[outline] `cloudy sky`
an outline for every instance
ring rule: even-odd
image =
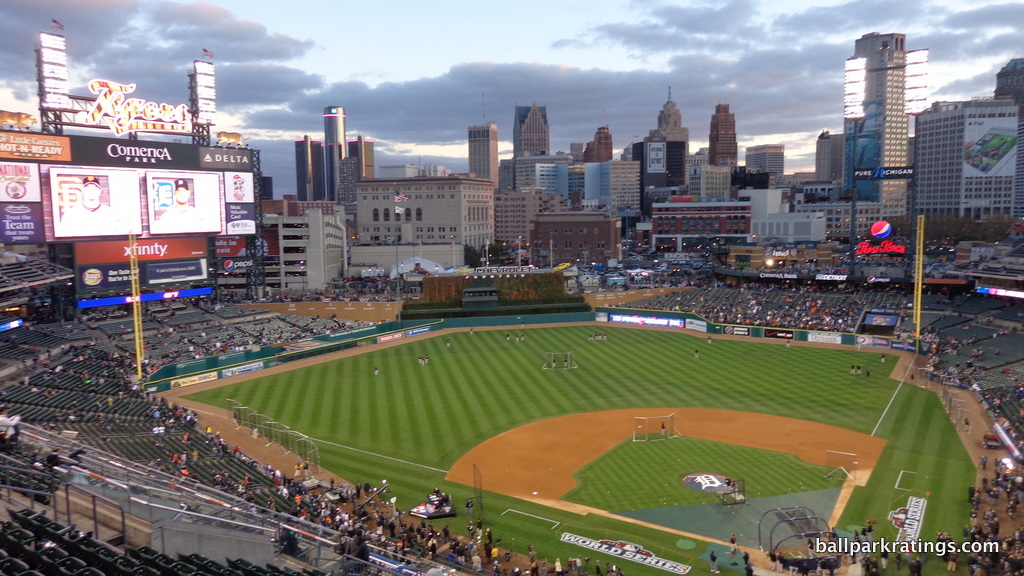
[[[958,100],[993,94],[996,72],[1012,58],[1024,56],[1024,44],[1014,23],[1024,22],[1024,3],[995,0],[791,0],[629,1],[591,0],[488,2],[477,0],[354,2],[319,0],[217,0],[194,2],[147,0],[4,0],[0,25],[0,110],[37,111],[33,45],[54,18],[65,25],[74,94],[87,95],[86,81],[95,78],[138,84],[139,97],[170,103],[187,102],[187,72],[204,47],[216,55],[220,130],[242,132],[262,154],[264,173],[274,177],[277,196],[295,191],[293,140],[323,134],[322,109],[330,104],[346,107],[348,135],[374,139],[378,165],[435,162],[455,171],[467,171],[466,127],[492,120],[499,125],[501,157],[511,157],[513,105],[536,103],[547,106],[553,150],[569,150],[569,143],[590,141],[598,126],[609,125],[617,152],[652,129],[670,88],[692,137],[691,151],[706,145],[710,118],[717,103],[728,103],[736,117],[741,158],[746,145],[785,144],[787,172],[813,170],[814,141],[821,130],[841,131],[843,62],[852,55],[854,40],[869,32],[906,33],[908,49],[930,48],[932,100]]]

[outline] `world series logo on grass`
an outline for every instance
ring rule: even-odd
[[[642,546],[625,541],[608,539],[602,540],[597,540],[569,533],[562,533],[560,539],[561,541],[613,556],[677,574],[685,575],[690,572],[691,566],[660,558],[648,551]]]

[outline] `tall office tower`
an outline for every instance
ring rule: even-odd
[[[374,141],[366,139],[365,137],[360,135],[354,140],[347,141],[347,149],[348,157],[355,158],[358,160],[360,179],[371,179],[375,177]]]
[[[1018,145],[1019,107],[1012,99],[975,99],[961,102],[937,102],[916,120],[916,136],[915,183],[921,194],[917,202],[917,211],[926,216],[944,216],[967,217],[978,220],[997,215],[1010,215],[1014,207],[1015,171],[1020,154]]]
[[[738,148],[736,135],[735,114],[729,112],[729,104],[717,104],[714,113],[711,118],[709,140],[709,155],[708,164],[714,166],[736,166],[738,159]]]
[[[585,151],[585,147],[583,143],[573,142],[575,143],[570,143],[570,154],[572,158],[572,162],[576,163],[583,162],[584,155]]]
[[[613,152],[612,137],[608,126],[602,126],[597,129],[593,141],[589,142],[584,150],[583,162],[602,162],[611,161]]]
[[[662,139],[669,142],[683,142],[687,143],[686,150],[688,154],[689,133],[688,129],[682,125],[682,114],[678,107],[671,97],[671,88],[669,88],[667,101],[659,112],[656,129],[650,131],[649,138],[656,139]]]
[[[906,98],[906,85],[905,76],[907,60],[906,39],[904,34],[880,34],[876,32],[867,34],[856,40],[853,58],[865,58],[864,119],[844,120],[844,130],[852,144],[853,152],[845,155],[844,180],[848,179],[854,170],[872,170],[879,167],[902,167],[910,164],[908,153],[908,117],[905,112]],[[855,180],[858,202],[880,202],[880,217],[902,216],[907,212],[907,181],[895,179]],[[850,182],[845,182],[844,189],[850,190]]]
[[[784,168],[785,146],[781,145],[759,145],[746,148],[746,165],[748,169],[758,167],[761,171],[776,174],[784,174]]]
[[[823,131],[819,136],[816,143],[815,170],[815,179],[819,181],[841,181],[843,177],[841,172],[842,168],[845,148],[843,134],[831,134],[827,131]]]
[[[337,106],[329,106],[324,108],[323,118],[324,122],[324,131],[323,152],[324,156],[323,171],[325,198],[331,200],[339,201],[338,187],[339,183],[340,163],[346,156],[345,141],[345,117],[344,108]]]
[[[303,201],[321,200],[325,199],[324,156],[322,142],[318,140],[312,140],[307,134],[304,139],[295,141],[295,145],[297,196],[298,200]]]
[[[356,140],[347,141],[347,156],[339,162],[338,189],[338,202],[344,204],[352,204],[356,203],[355,184],[363,180],[375,178],[374,142],[359,135]]]
[[[997,73],[995,94],[996,98],[1012,98],[1019,108],[1018,113],[1018,123],[1017,136],[1019,145],[1024,139],[1024,58],[1017,58],[1012,60]],[[1014,204],[1013,215],[1017,217],[1024,217],[1024,155],[1018,151],[1016,156]]]
[[[492,122],[485,125],[473,126],[468,127],[468,146],[469,172],[479,178],[487,179],[497,184],[499,175],[498,142],[498,128],[496,123]]]
[[[545,106],[537,106],[534,102],[533,106],[515,106],[515,118],[513,126],[513,153],[514,157],[529,155],[550,155],[550,131]]]

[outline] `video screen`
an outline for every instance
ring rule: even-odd
[[[119,236],[142,233],[142,224],[140,216],[139,173],[134,170],[127,170],[53,166],[48,169],[53,222],[53,237],[58,238],[81,238],[101,236]]]
[[[158,172],[152,171],[146,173],[146,184],[150,235],[157,235],[192,233],[220,233],[223,228],[222,208],[223,203],[220,191],[220,175],[212,173],[186,172],[178,171]]]

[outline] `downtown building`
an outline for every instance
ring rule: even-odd
[[[497,185],[499,177],[498,136],[498,128],[496,123],[492,122],[485,125],[473,126],[468,127],[468,149],[469,171],[470,175],[492,181]]]
[[[858,206],[858,231],[871,224],[861,217],[861,207],[867,208],[868,204],[879,204],[878,215],[884,218],[904,216],[908,209],[907,181],[895,179],[868,179],[849,181],[854,171],[871,171],[880,167],[905,167],[911,164],[909,153],[909,117],[906,112],[907,92],[906,76],[907,62],[906,35],[897,33],[881,34],[876,32],[867,34],[856,40],[852,59],[863,58],[866,72],[864,86],[863,119],[844,119],[844,132],[847,136],[847,149],[844,166],[844,189],[856,191]]]
[[[390,268],[414,255],[447,267],[462,266],[465,245],[481,248],[494,241],[494,185],[487,179],[457,176],[368,180],[357,184],[356,245],[351,247],[351,261],[361,267]]]
[[[1024,140],[1024,58],[1014,58],[997,73],[995,94],[996,98],[1009,98],[1018,105],[1018,127],[1017,131],[1018,143]],[[1017,152],[1015,171],[1015,183],[1013,216],[1018,217],[1024,217],[1024,154]]]
[[[550,130],[545,106],[538,106],[534,103],[530,106],[515,106],[515,111],[513,127],[513,157],[528,156],[543,156],[551,153],[550,140]]]
[[[1015,178],[1019,156],[1018,147],[1019,107],[1012,99],[974,99],[960,102],[938,102],[917,118],[915,144],[916,149],[915,174],[916,213],[931,217],[939,216],[966,217],[978,220],[1000,215],[1012,215],[1015,210]]]
[[[738,161],[738,146],[737,142],[735,114],[730,112],[729,104],[717,104],[710,123],[708,155],[708,165],[715,166],[725,166],[729,167],[736,166]]]

